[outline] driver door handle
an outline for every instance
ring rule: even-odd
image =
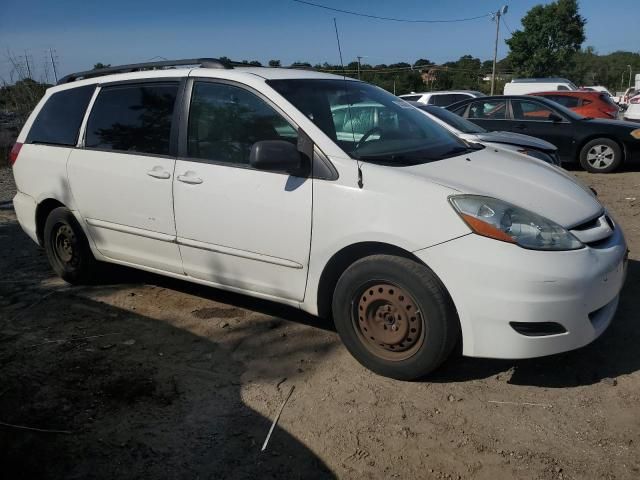
[[[177,176],[177,180],[184,183],[191,184],[199,184],[203,183],[203,180],[199,177],[197,177],[195,172],[188,170],[190,171],[187,171],[182,175]]]

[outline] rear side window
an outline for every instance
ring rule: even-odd
[[[163,155],[169,155],[172,120],[178,88],[177,82],[169,84],[151,84],[123,85],[103,88],[96,99],[87,123],[85,147],[92,148]]]
[[[38,143],[73,146],[77,143],[79,130],[88,105],[95,89],[94,85],[60,91],[53,94],[47,101],[38,114],[27,136],[26,143]]]
[[[471,104],[469,111],[468,118],[473,119],[496,120],[501,120],[506,118],[506,100],[480,100]]]

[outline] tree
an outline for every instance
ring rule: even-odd
[[[425,66],[434,65],[432,64],[434,63],[427,59],[419,59],[414,63],[414,67],[418,67]]]
[[[575,56],[585,39],[584,28],[586,21],[578,12],[578,5],[577,0],[558,0],[546,5],[538,5],[532,8],[522,19],[523,31],[517,30],[506,42],[510,48],[509,59],[517,75],[531,77],[541,77],[557,75],[570,71]]]
[[[111,67],[111,64],[104,64],[100,62],[97,62],[93,67],[94,70],[99,69],[107,68]]]
[[[268,63],[269,67],[280,67],[281,65],[281,61],[276,59],[272,59],[271,61],[270,59]]]

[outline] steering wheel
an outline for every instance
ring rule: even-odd
[[[382,130],[377,126],[375,126],[367,131],[356,144],[353,151],[357,151],[367,140],[371,135],[377,132],[378,133],[382,134]]]

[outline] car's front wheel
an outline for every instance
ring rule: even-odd
[[[355,262],[343,273],[337,284],[333,301],[333,313],[336,327],[344,344],[353,356],[364,366],[381,375],[402,380],[413,380],[423,377],[433,371],[449,356],[459,337],[459,324],[455,309],[449,296],[441,282],[429,268],[411,259],[388,255],[373,255]]]
[[[606,138],[599,138],[591,141],[584,145],[580,154],[580,163],[584,169],[592,173],[609,173],[614,171],[622,164],[623,158],[622,150],[616,141]]]
[[[47,218],[44,229],[44,247],[50,264],[55,272],[64,280],[73,284],[88,283],[92,281],[96,272],[98,263],[93,256],[86,237],[81,227],[70,210],[64,207],[58,207],[51,212]]]

